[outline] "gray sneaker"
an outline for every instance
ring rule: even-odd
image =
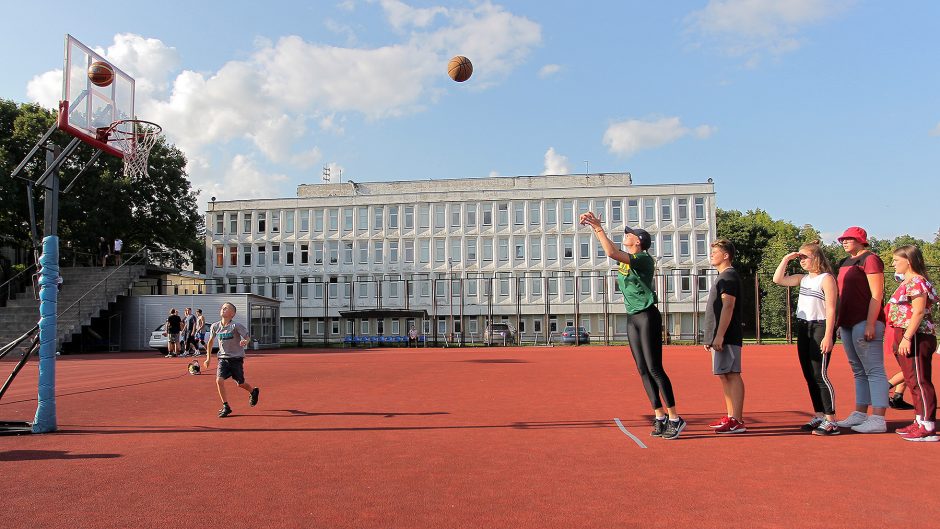
[[[662,434],[662,438],[668,440],[677,439],[681,433],[687,425],[686,421],[680,417],[679,417],[678,421],[666,420],[667,424],[665,432]]]
[[[852,430],[860,433],[883,433],[887,431],[886,422],[884,417],[877,415],[870,415],[867,420],[857,425],[851,427]]]
[[[824,422],[823,418],[818,416],[814,416],[810,421],[800,427],[801,431],[807,432],[811,432],[820,426]]]
[[[650,436],[655,437],[662,437],[664,432],[666,431],[666,424],[668,420],[663,420],[653,419],[653,427],[651,431]]]
[[[859,425],[863,423],[870,417],[866,414],[858,411],[854,411],[848,416],[842,420],[837,422],[837,426],[845,428],[846,427],[851,427]]]
[[[840,431],[839,426],[834,422],[829,421],[825,420],[815,429],[812,432],[813,435],[824,436],[828,436],[839,435]]]

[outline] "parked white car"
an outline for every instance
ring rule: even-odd
[[[152,332],[149,341],[149,347],[159,350],[161,353],[166,354],[168,351],[168,337],[164,334],[165,322]],[[207,339],[208,335],[210,324],[206,323],[203,330],[206,334]],[[180,334],[180,348],[182,351],[183,336],[184,335]],[[213,352],[217,352],[218,348],[216,343],[213,347]]]

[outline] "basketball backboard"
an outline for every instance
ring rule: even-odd
[[[58,127],[88,144],[111,154],[123,158],[123,151],[109,144],[99,134],[99,129],[109,127],[116,121],[134,119],[135,85],[134,79],[112,63],[86,46],[70,35],[66,35],[62,98],[59,105]],[[91,64],[100,61],[108,64],[114,72],[113,81],[108,86],[97,86],[91,82],[88,73]],[[134,132],[129,128],[126,132]]]

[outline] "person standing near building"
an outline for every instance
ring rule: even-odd
[[[167,346],[168,352],[166,357],[176,357],[180,350],[180,335],[182,327],[182,320],[179,316],[176,309],[172,308],[165,323],[165,330],[163,334],[167,337]]]
[[[98,256],[101,266],[101,268],[105,268],[107,263],[107,259],[110,252],[110,248],[109,245],[104,237],[99,237],[98,250]]]
[[[791,252],[783,257],[773,276],[774,284],[790,287],[800,287],[796,310],[797,328],[797,348],[798,356],[815,414],[800,430],[823,436],[838,435],[840,431],[835,419],[835,393],[828,376],[828,369],[834,344],[838,288],[829,262],[822,250],[818,240],[801,246],[798,252]],[[797,258],[805,273],[788,275],[785,270],[789,262]]]
[[[909,426],[895,431],[904,439],[910,441],[940,441],[936,433],[936,418],[937,398],[932,379],[932,358],[937,349],[936,328],[930,311],[940,301],[936,290],[929,280],[922,254],[917,246],[907,245],[897,248],[893,253],[893,267],[905,277],[889,300],[887,307],[887,318],[886,349],[895,354],[911,393],[915,409],[915,421]]]
[[[662,317],[657,307],[657,298],[653,289],[654,261],[647,251],[651,245],[651,235],[643,229],[626,227],[624,241],[626,252],[616,247],[606,234],[600,220],[591,211],[580,216],[581,225],[590,225],[608,257],[620,263],[618,270],[618,286],[623,295],[627,315],[627,325],[630,346],[637,368],[655,415],[651,436],[667,439],[677,439],[688,423],[678,414],[671,382],[663,367]]]
[[[205,318],[201,309],[196,309],[196,314],[197,318],[196,325],[197,351],[198,353],[198,349],[205,346],[206,334],[205,329]]]
[[[710,264],[718,270],[717,279],[710,289],[706,304],[704,327],[705,349],[711,352],[713,373],[720,378],[726,407],[726,416],[708,425],[718,434],[732,434],[746,432],[746,427],[743,418],[745,391],[742,375],[742,352],[743,340],[741,306],[739,299],[741,295],[742,283],[739,275],[732,265],[735,254],[735,247],[729,240],[721,239],[711,244]]]
[[[187,355],[197,356],[196,337],[196,328],[197,318],[192,312],[192,308],[188,307],[184,310],[183,325],[183,344],[184,350],[181,356],[189,356]]]
[[[837,425],[862,433],[880,433],[886,431],[885,413],[889,405],[888,398],[889,386],[885,371],[883,346],[885,327],[885,317],[882,307],[884,280],[884,264],[880,257],[869,250],[866,230],[853,225],[838,239],[848,255],[840,264],[838,273],[839,295],[838,325],[848,361],[852,369],[855,383],[856,409]],[[871,406],[871,416],[867,413]]]
[[[244,368],[245,348],[250,340],[248,329],[240,323],[232,321],[237,311],[232,303],[226,302],[221,305],[220,314],[221,320],[211,325],[209,338],[206,345],[206,359],[203,366],[208,369],[211,362],[212,343],[218,338],[218,362],[216,382],[219,395],[222,401],[222,407],[219,411],[218,416],[223,418],[231,414],[232,410],[228,402],[226,389],[224,381],[229,378],[233,378],[238,386],[249,393],[249,405],[254,406],[258,403],[260,389],[245,382]]]
[[[116,266],[120,266],[122,263],[122,255],[123,241],[119,238],[115,238],[113,242],[112,248],[114,256]]]
[[[408,332],[409,342],[409,347],[413,346],[416,347],[418,346],[418,334],[417,330],[413,324]]]

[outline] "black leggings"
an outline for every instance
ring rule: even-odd
[[[825,334],[825,322],[809,322],[802,320],[797,320],[797,343],[798,355],[803,374],[815,412],[831,415],[835,414],[834,403],[835,399],[833,387],[828,376],[828,369],[831,353],[821,353],[821,344]]]
[[[630,346],[640,377],[654,410],[663,407],[673,407],[675,403],[671,381],[663,369],[662,360],[663,353],[662,344],[662,316],[654,304],[640,313],[629,314],[627,318],[627,329]]]

